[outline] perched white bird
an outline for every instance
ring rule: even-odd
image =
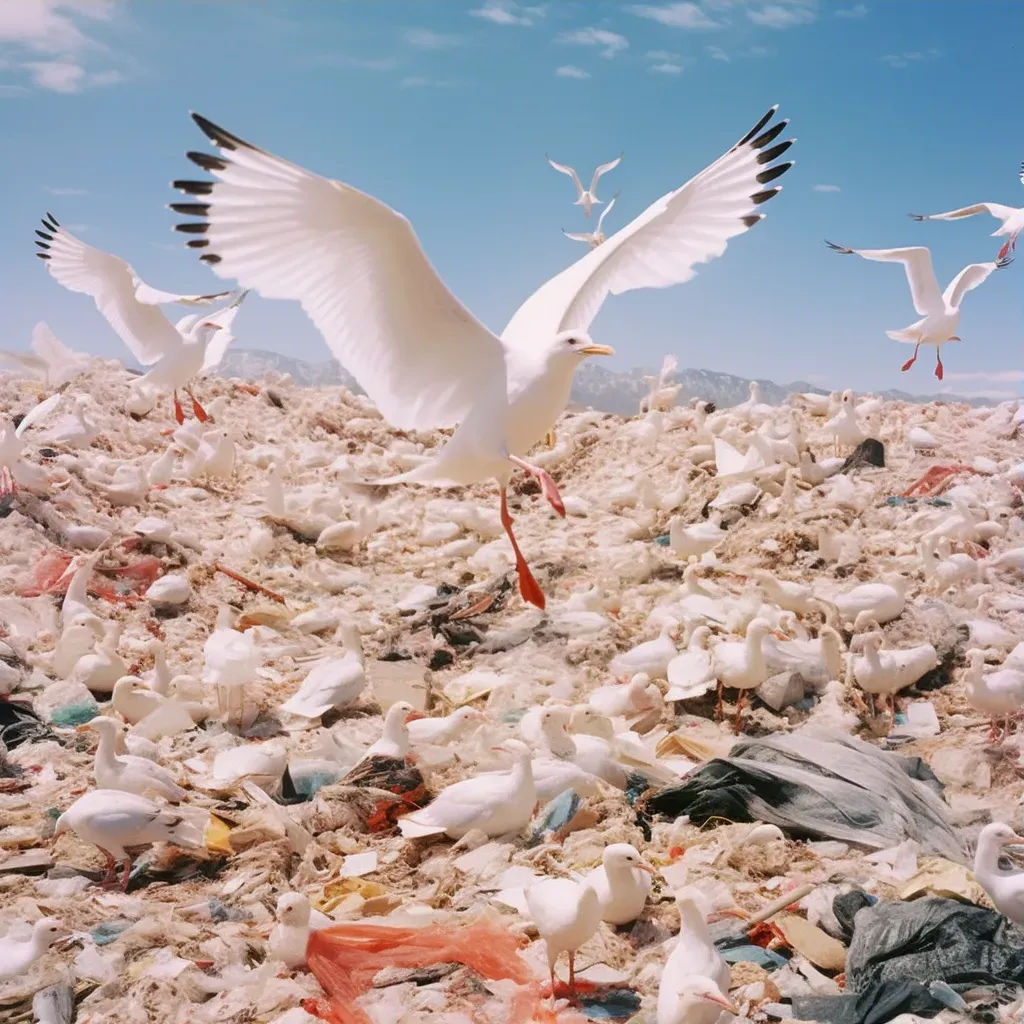
[[[138,795],[114,790],[95,789],[78,798],[55,822],[54,837],[68,830],[75,832],[79,838],[98,847],[106,855],[108,868],[105,885],[114,880],[118,860],[125,863],[120,887],[126,890],[132,862],[125,848],[166,842],[185,847],[202,847],[203,837],[199,830],[181,815]]]
[[[943,380],[943,365],[941,359],[941,346],[948,342],[962,340],[955,334],[960,318],[960,305],[966,293],[982,284],[993,271],[1007,267],[1013,257],[1005,257],[996,262],[973,264],[967,266],[951,281],[944,292],[940,292],[931,261],[930,250],[925,247],[911,247],[883,250],[854,250],[827,242],[830,248],[842,254],[855,254],[870,260],[902,263],[905,268],[914,308],[923,318],[904,329],[887,331],[886,335],[894,340],[915,344],[914,355],[900,368],[904,371],[909,370],[916,360],[920,346],[926,344],[936,345],[937,360],[935,375],[939,380]]]
[[[91,357],[72,351],[57,338],[45,322],[40,321],[33,329],[31,344],[32,354],[0,350],[0,362],[17,365],[39,379],[44,388],[55,388],[72,380],[89,366]]]
[[[21,459],[25,446],[23,437],[28,429],[42,421],[60,402],[66,383],[55,393],[37,404],[25,414],[16,427],[13,421],[0,419],[0,498],[18,492],[19,487],[38,491],[45,490],[47,479],[45,471]]]
[[[833,601],[844,623],[851,624],[854,632],[860,631],[866,622],[872,621],[882,626],[902,614],[906,601],[906,593],[909,582],[907,577],[895,573],[884,577],[885,582],[860,584],[844,594],[835,597]]]
[[[876,696],[880,695],[891,704],[895,714],[895,694],[901,690],[916,683],[919,679],[937,666],[940,661],[933,645],[927,643],[904,649],[881,651],[883,636],[879,631],[861,635],[861,644],[864,654],[859,658],[851,657],[847,664],[847,678],[853,678],[862,689],[871,695],[873,705]]]
[[[352,624],[343,624],[339,629],[347,649],[343,655],[318,662],[308,674],[292,697],[280,706],[282,711],[310,719],[319,718],[332,708],[344,708],[359,700],[367,684],[364,656],[359,631]]]
[[[24,940],[8,936],[0,937],[0,983],[23,978],[33,963],[41,957],[52,943],[71,934],[60,919],[45,917],[35,922],[32,927],[30,936]]]
[[[611,348],[594,344],[585,333],[608,294],[644,287],[662,287],[691,278],[694,265],[722,254],[728,241],[761,219],[753,210],[779,190],[761,188],[791,166],[772,163],[792,142],[772,143],[785,128],[785,121],[766,128],[775,113],[774,107],[735,147],[685,185],[655,203],[631,223],[540,288],[518,310],[498,340],[454,298],[428,262],[407,220],[375,199],[341,183],[327,180],[258,149],[195,114],[193,119],[221,151],[216,157],[193,153],[193,160],[216,176],[216,182],[175,182],[182,191],[202,197],[202,202],[177,204],[178,212],[203,218],[178,227],[197,236],[189,243],[216,272],[268,297],[300,300],[336,355],[395,427],[414,430],[459,425],[439,455],[385,483],[415,482],[447,486],[497,478],[501,494],[501,520],[512,545],[523,597],[542,608],[545,600],[514,538],[505,490],[516,467],[538,478],[545,498],[560,515],[565,509],[551,475],[523,457],[552,427],[567,404],[574,370],[585,356],[611,354]],[[354,252],[368,269],[365,275],[349,273]]]
[[[276,906],[277,923],[269,935],[268,946],[271,959],[282,962],[288,969],[296,969],[306,965],[306,950],[311,932],[334,923],[331,919],[311,908],[308,898],[303,893],[285,892],[278,898]]]
[[[596,188],[601,177],[618,166],[624,154],[620,153],[618,157],[597,167],[588,189],[584,189],[576,171],[570,166],[557,163],[546,155],[547,161],[552,168],[570,177],[577,191],[577,198],[573,204],[582,206],[586,217],[590,217],[592,206],[601,205],[603,201],[599,200],[596,195]]]
[[[721,716],[725,688],[737,689],[735,728],[739,730],[744,695],[745,691],[755,689],[768,678],[768,669],[762,647],[762,641],[774,629],[766,619],[755,618],[748,623],[743,641],[732,641],[720,642],[712,648],[712,660],[715,677],[718,681],[718,701],[717,714]]]
[[[614,926],[621,926],[636,920],[642,914],[651,886],[651,877],[655,870],[644,861],[638,851],[629,844],[617,843],[606,847],[602,856],[602,864],[587,874],[584,879],[596,892],[601,910],[602,920]]]
[[[572,240],[587,243],[591,248],[595,248],[606,241],[606,237],[602,230],[603,221],[607,215],[612,209],[620,193],[616,193],[609,202],[605,209],[601,213],[598,220],[596,228],[593,232],[585,233],[570,233],[563,230],[563,234],[568,238]]]
[[[633,676],[641,673],[645,674],[651,679],[665,678],[668,665],[678,652],[672,636],[676,623],[666,622],[662,627],[657,638],[643,642],[632,648],[618,654],[609,662],[608,670],[615,676]]]
[[[412,746],[443,745],[452,743],[474,725],[487,721],[486,715],[474,708],[466,706],[458,708],[449,715],[440,717],[421,717],[408,722],[407,727]]]
[[[825,431],[833,436],[835,453],[838,457],[841,446],[854,447],[862,442],[866,436],[859,422],[853,400],[854,394],[852,390],[848,389],[842,393],[840,405],[835,415],[828,420],[824,426]]]
[[[100,736],[95,756],[93,774],[96,785],[100,789],[121,791],[138,795],[157,794],[176,804],[185,798],[185,793],[178,785],[173,774],[166,768],[146,758],[129,755],[118,756],[116,752],[117,740],[124,732],[122,725],[113,718],[99,716],[77,727],[77,731],[94,731]]]
[[[687,526],[681,516],[673,516],[669,523],[669,545],[674,553],[684,559],[699,558],[719,545],[727,537],[727,532],[721,528],[719,523],[711,520]]]
[[[691,973],[680,976],[674,974],[666,981],[664,973],[659,991],[657,1024],[714,1024],[722,1015],[723,1009],[733,1015],[739,1015],[739,1009],[729,998],[725,990],[709,978]],[[665,991],[670,992],[663,1000],[661,993]]]
[[[397,821],[403,836],[412,837],[444,834],[458,840],[471,830],[478,829],[493,837],[521,831],[529,822],[537,801],[530,749],[519,740],[506,740],[498,749],[511,754],[514,760],[511,770],[507,772],[481,774],[457,782],[440,791],[428,806],[405,815]]]
[[[658,687],[646,673],[638,672],[626,683],[616,683],[600,687],[589,695],[588,703],[598,714],[611,718],[622,716],[630,716],[653,710],[663,705],[663,697]]]
[[[578,882],[571,879],[545,878],[525,889],[525,900],[539,935],[545,942],[551,980],[553,1002],[557,984],[555,965],[562,952],[568,953],[569,970],[568,983],[570,997],[575,997],[575,957],[577,950],[595,934],[602,921],[602,910],[597,893],[588,882]]]
[[[129,264],[117,257],[87,245],[61,227],[51,213],[42,222],[45,230],[36,232],[40,239],[35,242],[42,251],[35,254],[45,261],[51,276],[70,291],[85,293],[94,299],[99,310],[139,363],[149,366],[170,358],[184,346],[182,336],[158,307],[164,304],[204,305],[231,294],[227,292],[204,295],[186,295],[161,291],[144,283]]]
[[[975,879],[985,890],[997,911],[1019,926],[1024,924],[1024,871],[1014,868],[1007,870],[1001,868],[999,862],[1004,847],[1024,845],[1024,838],[1016,833],[1009,825],[993,821],[984,827],[978,837],[973,870]]]
[[[219,713],[230,718],[234,716],[239,723],[244,717],[245,703],[245,686],[254,681],[256,670],[260,667],[261,659],[254,638],[248,633],[241,633],[233,628],[234,614],[229,606],[222,604],[218,610],[216,626],[204,643],[203,654],[204,660],[203,681],[216,688]]]
[[[911,218],[917,221],[934,220],[955,220],[982,214],[989,214],[1001,222],[1000,227],[990,237],[999,237],[1008,236],[1006,241],[1001,247],[997,255],[997,260],[1002,260],[1006,258],[1011,249],[1015,249],[1017,237],[1024,228],[1024,207],[1016,208],[994,203],[980,203],[970,206],[942,213],[929,215],[909,214]],[[1021,180],[1024,184],[1024,167],[1022,167]]]
[[[686,651],[679,654],[670,661],[667,667],[667,679],[670,686],[664,698],[669,701],[684,700],[701,696],[715,685],[715,671],[712,656],[706,645],[711,632],[709,627],[702,625],[693,630],[690,636]]]
[[[967,652],[968,668],[963,677],[968,703],[976,710],[990,718],[991,726],[988,739],[992,741],[1006,736],[1009,731],[1010,719],[1024,708],[1024,672],[1011,668],[1004,667],[988,673],[984,672],[985,654],[982,650],[972,649]],[[1003,718],[1002,731],[998,727],[998,718]]]
[[[390,706],[385,714],[382,736],[366,750],[363,759],[378,756],[402,760],[408,755],[410,744],[409,723],[423,717],[412,705],[404,701],[399,701]]]

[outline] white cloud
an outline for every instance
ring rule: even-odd
[[[707,47],[708,54],[712,59],[730,63],[730,58],[727,52],[719,46],[712,45]]]
[[[986,390],[970,391],[963,394],[962,397],[971,399],[976,398],[980,398],[998,400],[1012,399],[1018,397],[1017,392],[1010,390],[1004,390],[995,389],[991,390]]]
[[[531,18],[527,13],[523,13],[526,9],[521,7],[513,0],[485,0],[482,6],[469,12],[471,16],[485,19],[499,25],[516,25],[527,26],[533,23]]]
[[[644,55],[648,60],[673,62],[679,60],[679,54],[673,52],[661,50],[649,51]]]
[[[653,73],[672,75],[677,75],[682,73],[683,67],[678,64],[670,62],[664,62],[650,66],[649,70]]]
[[[1003,370],[998,371],[949,372],[945,374],[946,379],[953,380],[971,380],[1001,382],[1019,382],[1024,381],[1024,371],[1018,370]]]
[[[28,71],[34,84],[41,89],[66,94],[77,93],[88,87],[111,85],[120,83],[124,79],[120,72],[112,69],[98,72],[87,72],[82,65],[69,61],[26,62],[23,66],[24,70]]]
[[[435,32],[428,29],[417,28],[406,30],[403,38],[408,44],[417,48],[427,50],[440,50],[452,48],[461,45],[463,40],[460,36]]]
[[[900,53],[884,55],[879,59],[893,68],[904,68],[908,66],[912,63],[923,61],[941,56],[941,51],[934,49],[930,49],[925,52],[919,51],[905,51]]]
[[[752,56],[766,56],[771,52],[766,48],[762,46],[751,46],[749,51]]]
[[[777,29],[783,29],[803,24],[808,24],[815,21],[817,16],[815,8],[806,2],[790,2],[766,4],[759,8],[751,8],[747,10],[748,18],[756,24],[766,27]]]
[[[589,79],[591,76],[587,71],[574,65],[563,65],[555,69],[555,75],[560,77],[580,80]]]
[[[74,196],[82,196],[88,194],[87,190],[78,188],[68,187],[61,187],[43,186],[45,191],[52,195],[61,197]]]
[[[834,10],[834,16],[849,19],[859,19],[864,17],[869,13],[866,5],[859,3],[852,7],[846,8],[841,8]]]
[[[720,23],[712,20],[696,2],[674,2],[662,6],[654,5],[635,5],[630,8],[637,15],[654,20],[666,26],[688,29],[714,29],[722,27]]]
[[[814,191],[822,193],[839,193],[841,190],[840,186],[832,184],[816,184],[812,186]]]
[[[629,47],[628,40],[623,36],[608,30],[591,27],[563,33],[558,40],[565,44],[596,46],[601,47],[601,56],[608,58],[613,58],[621,51]]]

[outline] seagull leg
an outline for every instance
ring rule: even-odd
[[[1019,231],[1013,233],[999,251],[997,259],[1001,260],[1005,259],[1011,249],[1015,252],[1016,246],[1016,241]]]
[[[715,711],[715,717],[716,721],[721,721],[724,715],[724,685],[720,680],[717,689],[717,701]]]
[[[116,875],[116,860],[106,849],[99,848],[106,858],[107,864],[107,871],[105,877],[99,884],[102,886],[110,885],[115,879]]]
[[[569,976],[568,981],[570,1000],[571,1004],[575,1005],[578,1001],[575,976],[575,951],[568,952],[569,968]]]
[[[735,717],[733,727],[734,733],[739,734],[741,730],[741,717],[743,704],[744,690],[740,689],[738,692]]]
[[[553,1008],[557,1000],[556,993],[557,978],[556,976],[554,964],[550,964],[551,992],[552,1006]]]
[[[913,355],[901,368],[901,371],[906,372],[913,366],[917,358],[920,345],[920,343],[916,343]]]
[[[937,364],[934,373],[937,379],[941,381],[943,378],[943,365],[941,359],[941,350],[937,348]]]
[[[537,479],[545,498],[558,515],[564,518],[566,514],[564,506],[557,486],[549,474],[544,470],[527,462],[519,457],[508,455],[509,461]]]
[[[122,891],[126,892],[128,887],[130,874],[132,867],[132,859],[126,856],[124,870],[121,879],[120,886]]]
[[[545,607],[545,598],[524,557],[518,545],[512,529],[513,521],[509,513],[507,505],[507,491],[503,486],[500,490],[500,514],[501,522],[510,540],[516,561],[516,569],[519,580],[521,596],[526,601],[542,609]]]
[[[550,448],[554,448],[556,441],[556,436],[554,430],[552,430],[547,432],[545,439],[545,444]]]
[[[177,390],[175,390],[173,396],[175,418],[179,425],[183,425],[184,421],[184,413],[180,402],[178,398]]]
[[[10,495],[16,495],[18,492],[18,485],[9,467],[5,465],[0,467],[0,498]]]
[[[212,419],[199,402],[192,391],[188,386],[183,389],[190,398],[192,402],[193,414],[201,423],[212,422]]]

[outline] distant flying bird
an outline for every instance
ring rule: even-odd
[[[604,211],[601,212],[595,231],[588,233],[570,233],[563,230],[563,234],[568,238],[572,240],[587,243],[591,248],[595,248],[607,239],[602,230],[603,221],[607,215],[612,209],[620,193],[617,192],[608,203]]]
[[[45,322],[39,321],[32,330],[31,353],[0,350],[0,362],[17,365],[24,371],[39,379],[44,388],[54,388],[70,381],[88,367],[92,357],[72,351],[59,340]]]
[[[950,282],[945,291],[941,293],[932,266],[930,252],[927,247],[912,247],[883,250],[854,250],[826,241],[827,246],[842,254],[855,254],[869,260],[902,263],[905,268],[914,306],[922,319],[902,330],[886,331],[887,336],[896,341],[915,344],[914,355],[901,368],[902,372],[909,370],[916,360],[920,346],[925,343],[935,345],[937,360],[935,375],[939,380],[943,380],[943,365],[941,359],[941,346],[948,342],[962,340],[954,334],[960,320],[960,306],[965,294],[983,283],[994,270],[1005,268],[1012,260],[1012,256],[998,261],[967,266]]]
[[[584,189],[575,169],[567,165],[559,164],[546,155],[547,162],[556,170],[571,177],[576,188],[578,197],[574,204],[583,206],[585,216],[590,217],[592,206],[603,204],[596,196],[596,187],[601,176],[617,167],[621,161],[624,154],[620,153],[618,157],[611,161],[598,166],[595,171],[588,190]]]
[[[994,203],[980,203],[974,205],[947,212],[930,215],[909,214],[915,221],[934,220],[949,220],[960,219],[986,213],[991,215],[1002,222],[1000,227],[990,237],[1009,236],[997,254],[999,260],[1005,259],[1011,249],[1015,250],[1017,237],[1024,228],[1024,207],[1016,208]],[[1021,165],[1020,181],[1024,184],[1024,163]]]

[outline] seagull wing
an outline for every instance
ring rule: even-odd
[[[932,266],[929,248],[923,247],[909,247],[884,250],[853,250],[827,242],[830,248],[843,254],[855,254],[872,261],[895,262],[904,264],[915,310],[922,316],[938,312],[944,308],[942,295]]]
[[[624,153],[620,153],[620,155],[613,160],[600,165],[595,169],[590,186],[589,191],[593,196],[600,178],[606,173],[616,168],[622,160]]]
[[[42,251],[35,254],[45,261],[52,277],[69,290],[86,294],[92,297],[101,313],[140,363],[150,365],[180,345],[182,341],[173,326],[158,308],[139,302],[135,295],[137,278],[131,267],[121,259],[85,244],[61,227],[51,214],[43,222],[44,230],[35,232],[41,240],[35,243]]]
[[[662,366],[659,374],[658,383],[659,387],[664,387],[671,379],[678,367],[678,360],[674,354],[668,354],[664,357]]]
[[[746,231],[763,217],[753,210],[778,192],[779,188],[761,188],[784,173],[793,163],[774,164],[774,160],[788,149],[793,140],[770,145],[786,127],[785,119],[767,128],[777,108],[773,107],[735,146],[680,188],[662,197],[620,231],[535,291],[514,315],[501,336],[507,347],[527,349],[565,329],[587,330],[607,296],[639,288],[660,288],[682,283],[694,276],[694,266],[722,255],[730,238]]]
[[[569,166],[558,163],[546,155],[546,159],[550,166],[556,170],[569,176],[572,180],[577,190],[578,197],[582,197],[584,190],[581,182],[575,169]]]
[[[194,113],[193,118],[222,155],[188,154],[194,163],[215,175],[216,181],[177,181],[174,187],[206,201],[172,204],[174,211],[202,219],[177,225],[178,230],[195,236],[189,243],[220,277],[235,279],[265,297],[298,300],[323,335],[336,358],[354,376],[390,422],[400,428],[445,427],[464,420],[475,405],[507,401],[503,346],[451,293],[427,259],[408,220],[374,198],[340,182],[324,178],[250,145]]]
[[[232,325],[239,308],[249,291],[244,289],[231,303],[214,313],[203,318],[204,322],[215,323],[221,328],[214,333],[207,345],[204,362],[199,375],[204,375],[210,373],[221,363],[228,348],[236,339],[231,330]]]
[[[595,237],[591,234],[587,233],[573,233],[565,232],[563,228],[563,234],[568,238],[575,241],[587,243],[591,243]]]
[[[0,363],[17,366],[35,377],[45,380],[48,375],[48,366],[46,362],[35,354],[24,352],[17,352],[0,349]]]
[[[228,297],[232,292],[227,291],[204,295],[186,295],[158,290],[147,284],[133,272],[132,276],[135,289],[135,297],[137,301],[145,305],[179,304],[193,306],[206,305],[219,299]]]
[[[967,292],[977,287],[987,279],[995,270],[1004,268],[1012,261],[1012,257],[995,262],[991,262],[968,265],[950,282],[942,296],[944,301],[954,308],[958,308]]]
[[[981,214],[989,214],[1004,222],[1018,213],[1018,209],[995,203],[981,203],[947,212],[928,215],[910,214],[914,220],[949,220],[960,219]]]
[[[600,214],[597,225],[597,233],[601,232],[604,219],[613,207],[620,193],[618,191],[608,203],[604,210]]]
[[[15,432],[18,437],[22,436],[26,430],[45,419],[56,407],[60,402],[68,384],[64,384],[61,388],[44,400],[35,405],[21,420]]]

